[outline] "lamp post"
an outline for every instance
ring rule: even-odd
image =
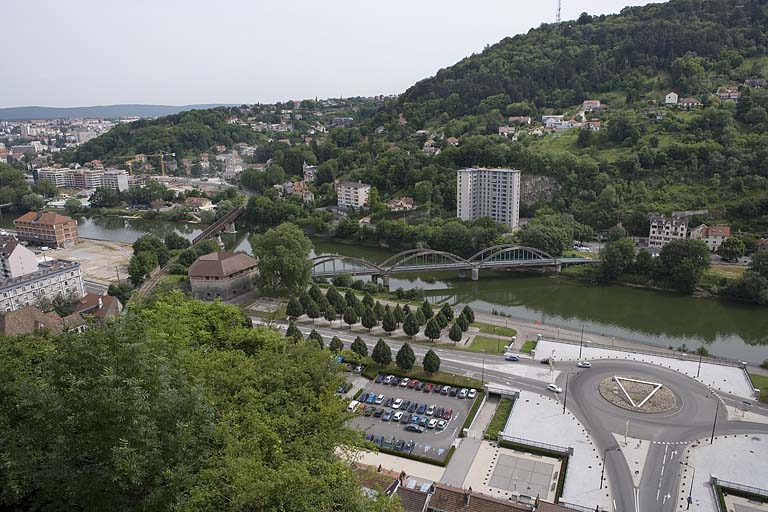
[[[693,471],[691,480],[689,483],[689,495],[687,499],[687,505],[686,510],[689,509],[692,502],[692,490],[695,477],[696,468],[683,461],[679,461],[679,464],[691,468]]]
[[[583,358],[582,357],[583,340],[584,336],[584,326],[582,323],[581,330],[580,346],[579,351],[579,359]]]
[[[620,447],[616,446],[615,448],[606,448],[604,451],[603,463],[602,467],[601,476],[600,489],[604,488],[603,487],[604,475],[605,471],[605,467],[607,463],[607,455],[608,451],[620,451]]]
[[[481,382],[484,387],[484,374],[485,364],[486,352],[487,351],[483,350],[483,356],[482,369],[482,373]]]
[[[716,411],[714,417],[712,431],[710,442],[710,444],[713,444],[715,433],[717,421],[717,417],[719,412],[720,399],[716,396],[714,398],[716,402]]]
[[[703,342],[699,350],[699,355],[700,355],[698,363],[697,373],[696,378],[699,378],[702,362],[704,350],[704,347]]]
[[[567,401],[568,385],[569,378],[573,373],[574,372],[570,372],[566,373],[566,379],[564,396],[563,405],[563,414],[565,414]]]

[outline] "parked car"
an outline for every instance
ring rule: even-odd
[[[419,421],[419,426],[424,427],[426,427],[427,424],[429,420],[430,419],[426,417],[422,417]]]
[[[434,386],[434,385],[430,383],[426,383],[423,388],[423,392],[427,393],[431,392]]]
[[[434,414],[435,417],[442,418],[444,412],[444,408],[440,407],[438,407]]]
[[[402,404],[400,408],[401,409],[405,411],[407,411],[411,404],[411,401],[409,400],[405,400]]]
[[[591,362],[587,361],[580,361],[578,362],[577,363],[577,367],[582,368],[591,368]]]
[[[374,402],[377,405],[383,404],[385,397],[383,394],[379,394],[379,395],[375,397]]]
[[[550,364],[550,358],[548,357],[541,360],[540,361],[541,364],[545,364],[546,365]]]
[[[349,412],[353,412],[356,410],[360,403],[356,400],[352,400],[348,405],[347,409]]]
[[[417,415],[412,415],[411,420],[410,420],[412,424],[418,424],[420,417]]]
[[[369,393],[366,403],[371,404],[373,404],[375,401],[377,397],[376,396],[374,393]]]
[[[384,378],[382,381],[383,384],[388,385],[389,385],[391,381],[394,377],[393,375],[389,375],[385,377]]]
[[[450,420],[451,417],[453,412],[451,408],[447,409],[446,409],[443,415],[443,419],[447,421]]]
[[[420,404],[417,410],[416,411],[418,415],[424,414],[426,410],[426,404]]]
[[[405,377],[401,380],[400,385],[402,387],[407,387],[410,381],[410,379],[406,377]]]
[[[418,384],[413,388],[417,391],[422,391],[422,390],[425,385],[426,384],[422,382],[418,382]]]
[[[381,417],[381,420],[386,422],[390,421],[392,415],[390,411],[385,411]]]
[[[369,417],[373,415],[376,411],[376,408],[374,407],[368,407],[365,409],[364,416]]]
[[[400,423],[403,424],[407,424],[409,423],[411,418],[411,414],[405,413],[404,413],[400,420]]]
[[[437,429],[439,430],[443,430],[446,428],[447,424],[447,422],[446,421],[441,419],[437,423]]]
[[[457,394],[458,399],[459,398],[462,399],[466,398],[468,393],[468,389],[466,388],[461,388]]]
[[[403,451],[403,449],[405,445],[405,441],[403,440],[398,440],[395,446],[395,449],[398,451]]]
[[[405,452],[410,453],[412,452],[415,445],[415,444],[413,440],[409,440],[406,444],[405,448],[404,449]]]
[[[419,405],[417,402],[413,402],[407,409],[409,413],[415,413]]]
[[[382,374],[378,374],[375,379],[374,382],[378,384],[383,382],[382,381],[384,380],[385,376]]]
[[[401,419],[403,415],[403,413],[402,411],[398,411],[394,413],[392,417],[392,421],[397,422],[399,422]]]
[[[424,428],[416,424],[410,424],[404,429],[411,432],[422,433],[424,432]]]
[[[375,410],[374,417],[376,418],[380,418],[383,414],[385,410],[383,408],[379,408]]]
[[[444,385],[440,392],[442,396],[443,395],[448,395],[451,389],[451,387],[447,385]]]
[[[398,377],[392,377],[394,378],[390,381],[390,385],[393,386],[398,386],[400,381]]]
[[[505,356],[504,356],[506,361],[517,362],[520,360],[519,356],[515,354],[505,354]]]
[[[410,389],[414,389],[420,382],[416,379],[411,379],[407,386]]]
[[[467,396],[468,399],[472,399],[476,398],[477,394],[477,390],[475,389],[470,389]]]
[[[428,407],[425,412],[427,415],[432,416],[435,412],[436,405],[433,404]]]
[[[449,396],[452,397],[456,397],[459,390],[456,388],[451,388],[449,392]]]
[[[562,392],[562,388],[554,384],[549,384],[546,389],[549,391],[556,393],[560,393]]]
[[[433,429],[436,427],[438,420],[433,418],[427,422],[427,428],[432,429]]]
[[[364,392],[360,395],[359,400],[361,403],[365,403],[366,402],[369,395],[369,393],[368,392]]]
[[[395,409],[400,409],[400,408],[403,404],[403,400],[399,398],[398,398],[394,400],[394,401],[391,405],[392,408]]]
[[[337,394],[342,394],[346,392],[346,383],[345,383],[341,385],[336,391]]]
[[[374,439],[374,435],[372,434],[366,434],[365,438],[363,438],[367,441],[373,441]]]
[[[373,441],[375,445],[381,446],[383,441],[383,436],[376,436]]]

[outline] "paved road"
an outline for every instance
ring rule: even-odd
[[[743,433],[768,433],[768,425],[741,421],[728,421],[726,409],[721,404],[739,405],[740,399],[733,397],[720,397],[702,384],[680,373],[655,365],[632,361],[606,360],[592,362],[592,369],[578,369],[569,362],[558,378],[558,385],[565,388],[565,380],[569,378],[567,406],[588,430],[598,448],[602,451],[608,450],[606,460],[606,472],[612,487],[616,510],[637,512],[654,511],[674,511],[679,501],[680,456],[688,443],[711,436],[714,419],[717,412],[716,435]],[[503,367],[511,364],[540,366],[537,361],[527,360],[506,364],[502,356],[479,354],[420,344],[411,344],[416,356],[420,359],[431,347],[442,359],[441,370],[481,378],[487,381],[537,393],[544,391],[545,383],[539,380],[522,377],[504,372]],[[664,383],[677,394],[678,403],[672,411],[659,414],[637,413],[612,406],[599,396],[597,385],[604,379],[616,375],[629,375],[646,380]],[[636,489],[625,458],[614,449],[619,447],[612,433],[624,433],[627,418],[631,421],[629,436],[651,442],[640,484]],[[357,335],[372,349],[379,337],[345,329],[335,329],[307,324],[296,325],[306,335],[314,328],[327,340],[337,335],[348,347]],[[395,354],[404,341],[386,339]],[[768,415],[768,407],[755,405],[752,412]]]

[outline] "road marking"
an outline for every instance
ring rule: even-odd
[[[639,499],[639,492],[638,488],[634,488],[634,498],[635,512],[640,512]]]

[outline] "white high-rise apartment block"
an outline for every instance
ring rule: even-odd
[[[510,169],[466,168],[457,171],[457,216],[463,220],[472,220],[485,216],[513,228],[517,227],[519,223],[520,195],[520,170]]]

